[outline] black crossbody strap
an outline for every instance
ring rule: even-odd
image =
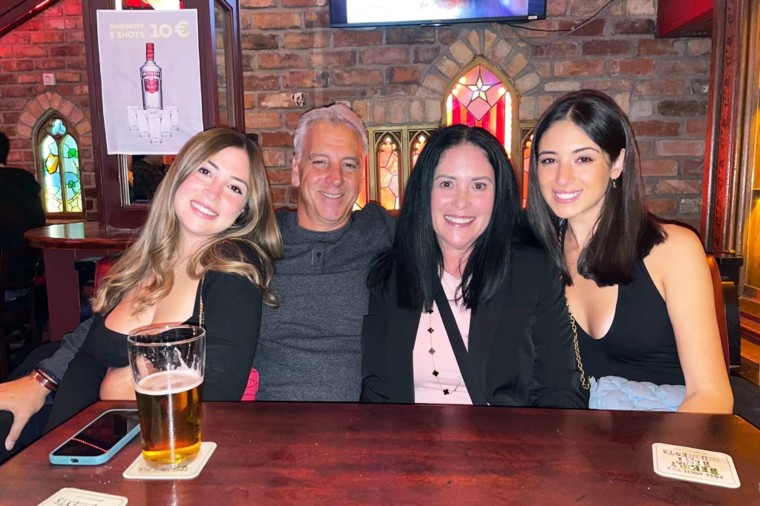
[[[467,350],[445,294],[439,283],[434,300],[438,308],[458,364],[462,376],[471,399],[474,405],[487,405],[486,398],[480,383],[476,376]]]

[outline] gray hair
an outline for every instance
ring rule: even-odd
[[[310,126],[314,123],[320,121],[327,121],[337,125],[345,125],[354,130],[359,134],[361,141],[363,153],[368,154],[368,136],[366,128],[357,114],[347,106],[343,104],[334,104],[328,106],[316,108],[309,111],[302,115],[298,122],[294,137],[294,143],[296,159],[300,161],[302,156],[303,140]]]

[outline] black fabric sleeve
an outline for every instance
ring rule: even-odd
[[[535,348],[533,375],[534,388],[532,398],[532,405],[544,407],[587,408],[588,400],[580,388],[580,374],[576,365],[571,328],[562,284],[554,269],[548,268],[543,270],[546,274],[543,279],[537,281],[538,288],[536,310],[533,322],[532,336]]]
[[[386,325],[386,301],[373,291],[370,294],[368,314],[364,316],[362,330],[362,389],[360,397],[360,402],[389,402],[387,387],[387,369],[386,364],[387,358]]]
[[[108,336],[99,331],[103,326],[101,315],[97,315],[83,344],[69,364],[56,392],[54,405],[47,423],[46,432],[57,426],[99,399],[100,387],[109,367],[101,358],[109,354],[105,348],[108,344],[106,341]]]
[[[211,272],[206,275],[203,288],[204,306],[204,326],[206,330],[206,361],[203,391],[203,401],[238,401],[242,398],[252,366],[254,355],[258,342],[262,308],[262,299],[260,290],[246,278],[232,274]]]
[[[60,383],[68,368],[71,361],[85,341],[93,322],[94,317],[88,319],[83,322],[74,330],[64,335],[62,343],[56,352],[51,356],[39,362],[37,367],[46,373]]]

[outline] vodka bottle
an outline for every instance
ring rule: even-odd
[[[161,68],[154,62],[154,43],[148,42],[146,45],[146,61],[140,68],[143,108],[147,110],[162,110],[162,80],[161,76],[162,72]]]

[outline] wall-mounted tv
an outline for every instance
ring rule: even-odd
[[[371,27],[389,25],[430,25],[434,26],[458,23],[487,22],[523,22],[546,18],[546,0],[330,0],[331,27]]]

